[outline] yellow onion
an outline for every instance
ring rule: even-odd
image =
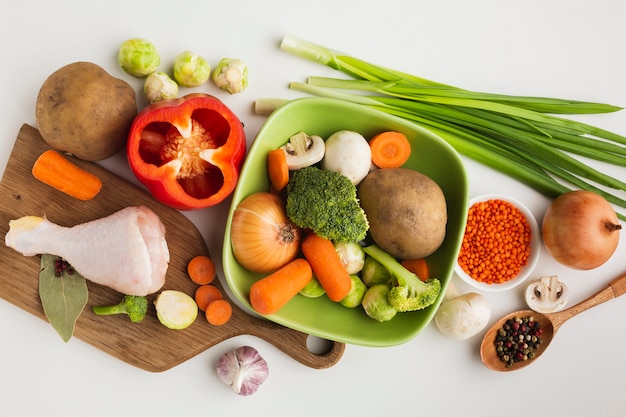
[[[233,214],[231,226],[231,242],[233,254],[238,263],[251,272],[262,273],[271,272],[283,266],[296,257],[300,249],[301,230],[287,218],[284,201],[276,195],[265,192],[257,192],[246,197],[239,203]]]
[[[554,259],[560,263],[573,269],[588,270],[598,267],[607,261],[613,254],[618,246],[620,225],[615,210],[605,198],[594,192],[583,190],[577,190],[563,194],[554,200],[545,214],[542,225],[542,238],[547,250]]]

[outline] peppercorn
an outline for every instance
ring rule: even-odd
[[[59,257],[54,261],[55,275],[57,277],[61,277],[64,272],[68,274],[69,275],[73,275],[74,271],[73,267],[65,260]]]
[[[507,320],[497,334],[494,342],[498,356],[509,367],[513,365],[517,362],[525,361],[534,357],[535,351],[542,342],[541,336],[542,330],[540,327],[540,323],[535,321],[533,316],[527,316],[521,318],[517,317]]]

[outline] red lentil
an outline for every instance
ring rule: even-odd
[[[464,271],[475,280],[489,284],[502,283],[514,278],[528,262],[530,252],[531,232],[530,225],[524,214],[512,204],[500,199],[491,199],[471,206],[468,212],[467,224],[458,260],[459,264]]]

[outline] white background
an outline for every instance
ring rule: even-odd
[[[164,67],[182,50],[191,49],[205,56],[213,65],[225,55],[244,59],[250,66],[250,87],[241,95],[229,96],[207,86],[200,90],[219,95],[243,120],[250,143],[265,119],[252,113],[253,100],[262,97],[288,98],[301,96],[287,88],[289,81],[300,81],[311,75],[339,75],[333,71],[280,51],[278,45],[284,35],[291,34],[373,62],[472,90],[581,99],[626,106],[626,3],[620,0],[434,1],[282,1],[135,1],[21,0],[4,7],[0,34],[0,166],[2,171],[22,123],[35,124],[34,110],[37,93],[44,79],[57,68],[77,60],[91,61],[140,88],[140,84],[123,73],[116,64],[117,49],[125,39],[138,36],[152,40],[159,49]],[[626,298],[613,300],[579,316],[564,325],[550,349],[535,364],[518,372],[502,374],[486,370],[478,356],[479,335],[463,343],[444,338],[433,324],[411,342],[392,348],[367,348],[349,345],[337,365],[322,371],[303,366],[264,341],[244,335],[227,341],[168,371],[154,374],[132,367],[74,338],[65,345],[47,323],[0,299],[0,414],[10,416],[102,416],[121,415],[168,416],[340,415],[519,416],[525,415],[618,416],[626,410]],[[251,397],[238,397],[217,379],[213,365],[221,354],[243,344],[254,345],[269,362],[270,375],[266,383]],[[577,272],[560,266],[543,253],[533,276],[557,274],[571,289],[570,306],[593,293],[626,268],[623,261],[625,238],[614,257],[602,267],[588,272]],[[505,193],[526,203],[539,220],[550,202],[527,187],[465,159],[471,185],[470,194]],[[213,254],[220,254],[227,203],[215,208],[189,213],[205,237]],[[487,293],[495,318],[524,306],[520,288],[506,293]],[[626,135],[626,112],[578,118]],[[105,162],[110,168],[131,179],[121,155]],[[626,170],[614,168],[610,171],[626,181]],[[2,274],[11,274],[11,265],[2,265]],[[461,290],[469,290],[456,278]]]

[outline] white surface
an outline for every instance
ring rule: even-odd
[[[169,1],[22,1],[5,4],[0,32],[1,78],[0,167],[4,167],[21,123],[34,124],[34,107],[38,89],[47,76],[61,66],[80,59],[95,62],[113,74],[133,82],[115,65],[117,48],[127,37],[144,36],[158,45],[165,67],[182,50],[193,49],[215,63],[223,56],[242,57],[251,67],[249,90],[237,96],[220,95],[244,122],[250,142],[265,118],[252,114],[252,103],[258,97],[298,97],[286,87],[289,81],[305,79],[308,75],[338,75],[331,70],[281,52],[277,45],[287,33],[381,64],[465,88],[495,92],[577,98],[626,105],[626,24],[626,3],[620,0],[482,1],[326,1]],[[444,338],[433,325],[412,341],[394,348],[378,349],[348,346],[341,361],[325,371],[306,368],[263,341],[242,336],[222,343],[169,371],[153,374],[132,367],[74,338],[65,345],[47,323],[0,299],[0,414],[10,416],[209,415],[213,416],[294,415],[372,415],[519,416],[525,415],[618,416],[626,407],[626,334],[623,330],[626,307],[626,298],[611,301],[573,319],[560,330],[555,342],[536,364],[514,373],[500,374],[485,369],[478,356],[479,336],[462,343]],[[255,346],[269,362],[270,378],[253,397],[238,397],[217,379],[213,367],[220,354],[246,343]],[[543,252],[535,276],[557,274],[571,289],[570,306],[605,286],[607,281],[625,269],[623,262],[625,238],[616,254],[605,266],[589,272],[575,272],[559,266]],[[540,220],[549,202],[526,187],[467,160],[472,196],[485,193],[503,193],[524,201]],[[189,214],[205,236],[213,254],[219,258],[226,205]],[[522,286],[509,293],[485,293],[493,307],[493,319],[523,306]],[[626,135],[626,112],[579,118]],[[106,164],[130,179],[122,159],[114,158]],[[616,176],[626,180],[626,169],[612,169]],[[3,274],[11,274],[10,265],[4,265]]]

